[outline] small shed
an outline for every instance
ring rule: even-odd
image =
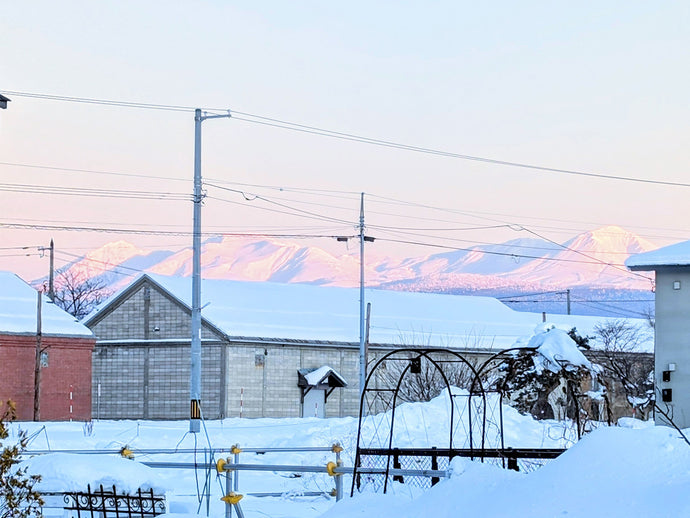
[[[330,367],[326,365],[319,368],[311,369],[302,369],[298,370],[298,385],[301,390],[301,397],[302,417],[314,417],[325,418],[325,406],[329,395],[337,388],[342,388],[347,386],[347,382],[340,374]]]
[[[626,266],[633,271],[655,271],[655,277],[655,392],[657,405],[665,412],[655,412],[655,422],[668,425],[665,414],[672,418],[674,423],[681,428],[690,427],[690,318],[690,240],[633,256],[626,261]]]

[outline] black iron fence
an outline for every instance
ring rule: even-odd
[[[164,514],[166,509],[164,495],[155,495],[152,489],[144,491],[139,489],[133,494],[118,492],[115,486],[105,489],[101,484],[98,489],[92,489],[89,484],[86,492],[68,492],[64,494],[64,510],[73,512],[72,515],[78,518],[149,518]]]

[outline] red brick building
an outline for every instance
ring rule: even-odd
[[[41,355],[39,412],[41,420],[89,420],[91,416],[91,358],[96,339],[89,329],[79,323],[69,314],[50,302],[46,297],[41,296],[41,321],[40,344]],[[34,412],[34,387],[36,356],[38,340],[38,295],[36,290],[15,275],[8,272],[0,272],[0,401],[11,399],[17,403],[18,420],[32,420]]]

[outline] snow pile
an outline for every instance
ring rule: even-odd
[[[486,447],[500,447],[499,424],[499,412],[500,396],[495,393],[486,394],[486,423],[481,419],[482,398],[474,395],[470,404],[468,390],[451,387],[452,398],[446,389],[440,395],[428,402],[405,403],[396,407],[393,434],[392,447],[409,448],[450,447],[451,415],[451,404],[454,405],[452,428],[453,432],[453,447],[460,448],[470,447],[469,435],[471,428],[475,447],[481,443],[481,429],[486,426]],[[536,420],[531,415],[522,415],[513,407],[503,403],[502,416],[504,427],[504,443],[506,447],[537,448],[562,448],[572,444],[574,438],[562,428],[555,434],[545,433],[545,422]],[[392,411],[363,418],[360,444],[366,447],[388,448],[389,438],[388,432],[390,428]],[[552,421],[546,427],[554,428],[559,426]]]
[[[657,518],[690,516],[690,501],[687,497],[687,490],[690,485],[690,448],[673,430],[663,427],[649,427],[641,429],[605,428],[594,431],[557,459],[531,474],[522,474],[457,457],[452,463],[452,476],[415,499],[377,495],[358,495],[334,506],[328,513],[329,518],[352,518],[362,516],[376,516],[380,518],[416,518],[420,516],[433,516],[437,518],[455,518],[461,510],[463,516],[481,516],[485,518],[501,518],[512,516],[536,518],[562,516],[572,518],[653,516]]]
[[[552,323],[542,323],[535,328],[533,335],[527,342],[524,338],[516,342],[515,346],[524,346],[536,349],[539,354],[534,357],[535,368],[539,374],[545,369],[557,373],[563,370],[574,371],[581,367],[592,371],[597,370],[578,348],[574,340],[564,330],[556,328]]]
[[[40,492],[86,491],[88,484],[93,488],[102,485],[106,488],[115,485],[119,492],[134,493],[139,487],[143,490],[153,489],[155,493],[163,494],[168,488],[160,484],[160,478],[155,470],[135,461],[103,455],[82,455],[63,453],[53,453],[31,458],[21,463],[21,468],[27,468],[29,474],[40,474],[41,480],[35,488]]]

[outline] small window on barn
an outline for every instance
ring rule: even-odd
[[[265,359],[265,355],[262,353],[256,353],[255,356],[255,367],[259,368],[263,368],[264,367]]]

